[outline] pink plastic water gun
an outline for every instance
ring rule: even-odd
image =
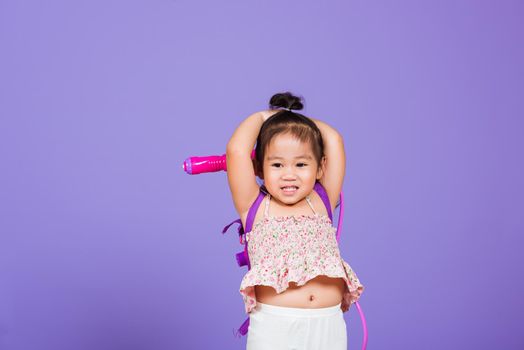
[[[191,175],[210,172],[227,171],[226,154],[218,155],[198,157],[194,156],[193,157],[189,157],[184,161],[183,166],[185,172]],[[255,159],[255,150],[253,150],[251,154],[251,159]]]
[[[226,154],[218,155],[199,157],[188,157],[183,164],[183,168],[185,172],[192,175],[210,172],[227,171],[226,158]],[[247,265],[250,270],[249,255],[248,257],[247,243],[244,238],[245,233],[240,219],[237,219],[223,228],[222,233],[226,232],[232,224],[237,223],[239,224],[238,230],[240,243],[244,245],[244,250],[236,254],[236,259],[239,266]],[[363,330],[363,342],[362,349],[365,350],[367,346],[368,336],[368,332],[367,325],[363,311],[358,302],[355,303],[361,319]],[[341,191],[340,196],[339,205],[339,213],[336,238],[338,242],[339,240],[343,216],[343,195]],[[243,335],[247,334],[249,323],[249,317],[239,329],[237,333]],[[327,200],[327,195],[325,194],[319,193],[324,202]],[[255,157],[255,150],[253,150],[251,156],[253,160]]]

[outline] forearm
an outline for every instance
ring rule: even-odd
[[[257,112],[252,114],[248,117],[237,127],[229,141],[226,149],[227,153],[234,152],[244,152],[250,155],[255,145],[258,134],[263,123],[263,115],[259,112]]]

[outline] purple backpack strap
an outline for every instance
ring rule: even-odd
[[[265,192],[261,189],[258,196],[253,204],[250,208],[246,219],[246,227],[244,228],[244,232],[246,233],[251,231],[257,211],[262,201],[265,196]]]
[[[250,208],[246,219],[246,223],[245,227],[242,232],[243,235],[251,231],[257,211],[265,195],[265,194],[261,189],[259,194],[254,202]],[[236,255],[237,262],[240,267],[246,265],[248,266],[248,271],[250,268],[250,263],[248,253],[247,240],[244,239],[244,250]]]
[[[323,202],[326,207],[328,215],[331,221],[333,222],[332,212],[330,203],[329,198],[325,189],[320,182],[317,181],[314,186],[314,190],[318,193]]]
[[[260,192],[255,201],[250,208],[246,220],[246,225],[243,231],[246,233],[251,231],[257,211],[265,196],[265,191],[261,188]],[[237,254],[237,262],[241,266],[248,264],[248,271],[250,268],[250,264],[248,255],[247,244],[247,240],[245,240],[244,248],[243,252]],[[235,333],[235,335],[239,337],[247,334],[250,322],[250,317],[246,318],[246,319]]]

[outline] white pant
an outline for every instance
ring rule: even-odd
[[[306,308],[294,308],[270,305],[257,302],[256,308],[249,314],[250,320],[247,336],[247,343],[246,350],[347,350],[347,334],[346,325],[341,308],[341,304],[332,307],[312,309]]]

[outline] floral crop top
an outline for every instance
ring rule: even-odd
[[[341,258],[336,235],[336,229],[327,215],[316,213],[308,195],[306,199],[314,214],[310,215],[272,217],[268,216],[269,202],[271,197],[268,192],[266,199],[264,217],[254,225],[251,231],[246,233],[246,240],[248,244],[248,252],[251,264],[251,268],[244,276],[241,282],[240,290],[245,306],[246,313],[250,313],[256,306],[255,285],[264,285],[273,287],[279,294],[287,289],[290,282],[296,282],[299,287],[318,275],[325,275],[329,277],[341,277],[345,282],[346,287],[343,298],[341,308],[344,312],[348,310],[351,304],[358,300],[364,289],[351,267]]]

